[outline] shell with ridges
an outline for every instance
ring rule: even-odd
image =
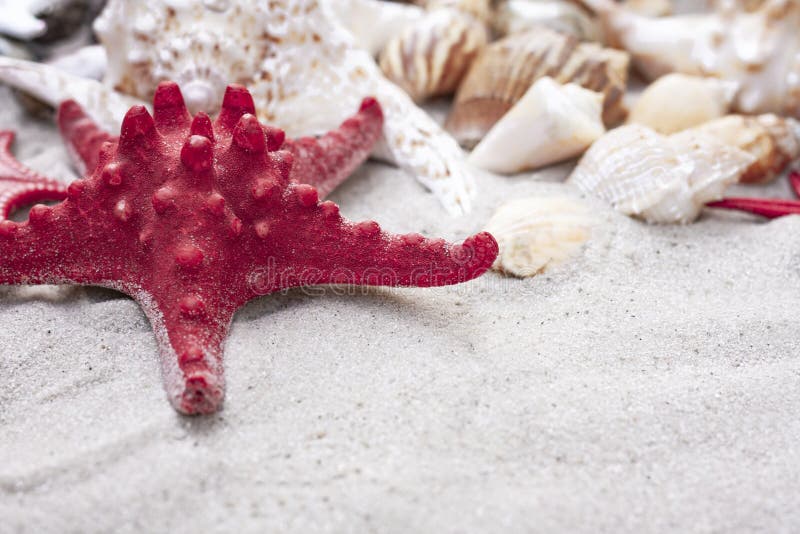
[[[735,147],[724,144],[711,137],[687,130],[667,137],[641,125],[627,125],[610,131],[593,144],[584,155],[568,180],[581,190],[608,202],[617,211],[655,223],[687,223],[696,219],[706,203],[721,198],[726,188],[737,180],[754,161],[753,156]]]
[[[642,124],[664,134],[669,134],[689,128],[723,116],[727,113],[734,98],[737,88],[735,83],[712,78],[705,78],[677,73],[672,73],[658,79],[644,90],[637,101],[632,105],[627,122]]]
[[[492,22],[493,30],[502,36],[525,32],[537,27],[545,26],[559,32],[573,35],[579,39],[593,41],[600,40],[601,32],[599,25],[581,8],[572,4],[558,0],[543,0],[539,1],[525,0],[504,0],[496,7]]]
[[[605,124],[616,122],[624,112],[622,102],[627,82],[628,54],[591,43],[581,43],[574,37],[560,34],[544,27],[535,30],[510,36],[487,46],[472,65],[456,95],[453,106],[445,126],[463,146],[474,146],[509,109],[519,100],[537,79],[548,75],[560,83],[574,83],[605,95],[603,117]]]
[[[422,101],[431,97],[452,94],[458,87],[470,64],[488,42],[488,33],[484,25],[473,16],[451,8],[440,8],[427,14],[424,18],[408,28],[389,41],[381,54],[380,66],[386,77],[401,87],[416,101]]]
[[[592,230],[597,221],[590,208],[583,201],[564,195],[557,195],[513,200],[501,206],[485,227],[497,240],[500,252],[493,265],[493,269],[518,277],[526,277],[533,276],[561,264],[577,255],[591,236]]]
[[[525,94],[492,128],[470,154],[468,161],[478,167],[497,173],[512,173],[543,166],[565,160],[580,154],[606,131],[601,119],[603,95],[572,84],[561,85],[548,76],[535,82]]]

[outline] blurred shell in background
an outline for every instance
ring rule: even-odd
[[[512,109],[497,122],[469,156],[468,161],[478,167],[497,173],[514,173],[543,166],[565,160],[580,154],[606,131],[601,118],[603,95],[571,83],[562,86],[548,77],[538,79]]]
[[[336,0],[330,4],[335,14],[343,26],[347,27],[354,36],[358,45],[367,50],[374,56],[381,51],[392,36],[423,18],[425,11],[417,6],[373,0]]]
[[[380,66],[386,77],[404,89],[414,100],[419,102],[431,97],[447,95],[454,93],[472,62],[487,44],[489,36],[484,24],[471,15],[452,8],[441,8],[433,11],[389,41],[380,56]]]
[[[668,134],[683,130],[723,116],[728,112],[737,90],[737,84],[713,78],[704,78],[676,73],[672,73],[660,78],[645,89],[630,110],[627,122],[642,124],[664,134]]]
[[[501,206],[485,227],[497,240],[499,247],[499,254],[492,268],[517,277],[529,277],[543,272],[576,256],[591,236],[592,229],[598,222],[585,202],[564,195],[535,198],[528,198],[515,200]]]
[[[733,146],[727,145],[711,137],[688,130],[666,137],[642,125],[626,125],[608,132],[589,148],[568,180],[582,191],[593,195],[607,202],[619,212],[641,218],[650,223],[688,223],[696,219],[706,203],[722,198],[725,190],[739,179],[755,160],[753,156]]]
[[[698,133],[714,137],[722,142],[736,147],[752,155],[757,160],[750,165],[740,178],[741,183],[758,183],[770,181],[783,172],[790,163],[800,157],[800,122],[794,119],[780,117],[773,114],[765,114],[758,116],[731,115],[708,122],[690,130]]]
[[[561,34],[543,26],[530,31],[510,36],[487,46],[474,62],[459,89],[445,126],[463,146],[470,147],[478,143],[498,120],[519,100],[537,79],[548,75],[560,83],[573,82],[585,88],[604,94],[603,120],[608,126],[624,118],[625,110],[622,102],[627,83],[628,55],[623,52],[602,47],[594,43],[582,43],[575,37]]]
[[[602,35],[598,23],[583,9],[571,3],[560,0],[502,0],[497,7],[492,22],[493,29],[501,36],[525,32],[539,26],[545,26],[557,31],[572,35],[581,40],[600,40]]]

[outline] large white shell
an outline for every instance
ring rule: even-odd
[[[469,162],[481,168],[498,173],[513,173],[528,169],[532,169],[568,159],[580,154],[606,131],[602,121],[603,95],[571,83],[562,85],[547,76],[536,81],[520,100],[496,123],[468,157]]]
[[[527,198],[510,201],[499,208],[485,228],[496,238],[499,246],[499,254],[492,268],[519,277],[529,277],[561,264],[577,255],[591,236],[592,228],[598,223],[590,208],[582,201],[563,195],[554,196]]]
[[[728,112],[737,90],[736,82],[728,82],[714,78],[705,78],[677,73],[672,73],[658,79],[644,90],[639,98],[631,108],[627,122],[645,125],[661,133],[668,134],[686,129],[723,116]]]
[[[687,223],[696,219],[707,202],[720,199],[728,186],[737,181],[740,176],[755,160],[753,156],[735,147],[724,144],[711,137],[687,130],[667,137],[641,125],[627,125],[611,131],[602,137],[585,153],[568,180],[581,190],[605,200],[617,210],[628,215],[639,217],[651,223]]]
[[[643,17],[621,8],[612,0],[582,0],[603,14],[612,38],[631,53],[638,69],[651,79],[669,72],[681,72],[695,75],[716,77],[738,83],[739,90],[733,106],[736,110],[746,113],[761,113],[772,112],[800,117],[800,3],[796,0],[766,0],[757,9],[747,10],[738,2],[720,1],[716,13],[656,18]]]
[[[110,122],[117,129],[126,109],[118,104],[132,97],[139,102],[150,100],[159,81],[173,80],[181,85],[187,104],[195,111],[218,112],[226,85],[233,83],[245,84],[253,95],[260,118],[284,129],[291,136],[317,134],[334,128],[357,110],[363,97],[374,96],[381,102],[385,116],[384,141],[375,153],[405,168],[429,188],[452,215],[470,211],[475,184],[461,148],[435,121],[413,103],[403,91],[384,78],[369,52],[356,46],[352,34],[340,24],[331,7],[333,0],[273,0],[253,3],[247,0],[180,1],[176,0],[111,0],[96,24],[96,30],[108,56],[108,70],[102,84],[73,77],[46,66],[0,58],[0,81],[25,89],[52,105],[74,97],[96,118]]]

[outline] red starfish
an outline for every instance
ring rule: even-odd
[[[727,209],[730,210],[741,211],[772,219],[790,215],[795,215],[800,214],[800,201],[787,199],[769,198],[730,197],[710,203],[706,205],[713,208]],[[791,170],[789,174],[790,183],[796,196],[800,196],[800,170]]]
[[[490,233],[476,234],[459,246],[413,234],[398,236],[383,232],[375,221],[351,223],[341,217],[337,206],[330,201],[320,202],[315,187],[290,182],[293,155],[286,150],[270,151],[271,140],[248,106],[242,88],[229,87],[215,124],[203,113],[190,117],[177,85],[164,82],[155,93],[153,117],[141,106],[132,107],[125,117],[118,142],[104,143],[94,173],[69,185],[67,200],[56,206],[34,205],[26,222],[0,221],[0,284],[79,284],[109,287],[126,293],[140,303],[156,333],[168,398],[178,410],[191,415],[216,411],[223,397],[222,347],[235,311],[251,299],[286,288],[324,284],[344,284],[429,287],[459,283],[478,277],[490,268],[499,250]]]
[[[339,128],[321,136],[286,139],[283,131],[277,128],[265,126],[270,150],[282,149],[291,152],[294,158],[291,174],[291,181],[315,186],[321,197],[325,197],[354,172],[369,156],[375,144],[382,137],[383,123],[383,113],[374,98],[366,98],[357,114],[343,123]],[[57,123],[76,167],[82,174],[93,170],[97,167],[100,148],[105,142],[119,139],[100,127],[75,100],[67,100],[58,107]],[[244,87],[232,84],[229,94],[231,101],[249,113],[256,114],[252,98]]]
[[[44,200],[63,200],[66,196],[66,186],[54,180],[47,178],[24,166],[14,158],[10,151],[10,147],[14,139],[14,132],[0,131],[0,220],[4,220],[14,211],[21,206]]]

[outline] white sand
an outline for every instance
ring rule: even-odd
[[[800,528],[800,372],[798,318],[800,295],[800,217],[767,223],[741,216],[710,213],[690,227],[650,227],[595,205],[604,222],[583,256],[550,274],[519,282],[492,274],[465,286],[428,290],[376,290],[353,296],[291,294],[261,298],[238,313],[227,348],[227,398],[224,411],[210,418],[183,418],[173,411],[163,393],[153,333],[136,303],[112,291],[78,288],[3,288],[0,296],[0,532],[384,532],[388,533],[549,532],[790,532]],[[469,217],[450,219],[414,180],[387,166],[370,163],[333,196],[349,218],[377,218],[387,229],[460,239],[479,229],[503,199],[571,190],[558,183],[570,166],[554,168],[530,177],[481,177],[478,207]],[[52,126],[28,122],[4,90],[0,91],[0,126],[20,129],[16,152],[43,171],[64,155]],[[783,182],[764,192],[789,195]]]

